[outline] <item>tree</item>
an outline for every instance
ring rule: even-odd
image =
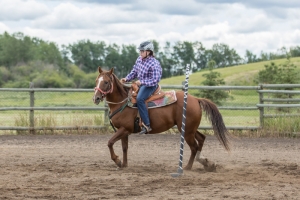
[[[224,44],[219,44],[217,43],[216,45],[215,43],[210,51],[207,51],[208,60],[214,60],[216,64],[217,67],[220,68],[233,65],[238,64],[241,62],[241,58],[236,52],[234,49],[230,49],[228,45]]]
[[[260,56],[260,61],[265,61],[270,60],[268,53],[264,53],[262,50]]]
[[[202,43],[197,41],[193,43],[194,53],[195,51],[194,56],[194,62],[196,63],[197,67],[197,69],[193,71],[197,71],[196,70],[198,71],[202,69],[206,68],[207,62],[208,62],[207,59],[206,52],[207,52]]]
[[[256,55],[255,55],[251,52],[248,50],[246,50],[246,52],[245,59],[247,63],[250,63],[257,62],[257,60]]]
[[[105,65],[104,63],[104,65],[109,68],[118,67],[120,67],[122,64],[122,62],[120,54],[119,55],[120,47],[118,45],[114,44],[111,45],[109,45],[106,49]],[[116,70],[115,74],[117,72]]]
[[[36,47],[34,55],[35,59],[33,60],[39,60],[44,62],[47,63],[53,64],[58,66],[62,66],[63,64],[63,59],[61,53],[58,48],[56,44],[52,42],[48,43],[47,43],[43,41],[37,46],[39,47]]]
[[[153,43],[154,49],[154,54],[157,54],[158,53],[160,48],[159,45],[159,43],[155,40],[150,41]]]
[[[12,36],[6,32],[0,37],[0,65],[3,65],[9,67],[15,65],[19,63],[25,63],[33,59],[32,48],[32,44],[29,37],[28,36],[24,36],[23,34],[19,32],[12,35]]]
[[[170,42],[166,42],[164,48],[163,46],[163,51],[159,51],[157,55],[158,55],[157,58],[160,62],[162,69],[162,78],[172,77],[171,76],[173,75],[172,66],[176,65],[175,64],[175,62],[173,58],[172,52],[172,48]]]
[[[105,42],[99,42],[93,43],[89,40],[81,40],[77,43],[72,44],[74,45],[69,45],[68,49],[69,48],[72,54],[72,59],[74,60],[75,64],[79,66],[82,70],[88,73],[89,72],[94,72],[98,66],[103,66],[104,64],[105,59],[106,55],[106,51],[105,49],[106,45]]]
[[[290,50],[291,57],[299,57],[300,55],[300,46],[295,46],[297,47],[291,47]]]
[[[208,64],[209,68],[209,73],[203,74],[203,77],[205,77],[205,79],[202,83],[203,85],[212,86],[216,86],[223,85],[225,84],[224,80],[220,78],[220,75],[222,75],[218,72],[214,72],[213,69],[214,68],[216,64],[214,60],[210,60]],[[219,105],[221,105],[221,102],[230,96],[229,95],[227,92],[220,90],[200,90],[199,94],[201,97],[209,99]]]
[[[121,73],[120,77],[124,77],[125,76],[131,71],[133,66],[134,66],[135,62],[139,55],[136,49],[137,49],[135,45],[122,45],[121,56],[120,54],[121,62],[121,66],[117,66],[119,70]]]
[[[173,55],[176,59],[177,58],[175,62],[178,66],[181,71],[180,70],[179,75],[184,73],[182,71],[182,70],[187,64],[191,64],[194,60],[195,57],[193,45],[191,42],[185,41],[183,42],[177,42],[173,48]]]

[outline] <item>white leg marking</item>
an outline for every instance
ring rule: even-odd
[[[196,156],[196,161],[200,161],[200,156],[201,152],[199,151],[197,151]]]

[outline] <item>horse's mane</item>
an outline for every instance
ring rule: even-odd
[[[127,96],[130,89],[130,87],[125,85],[120,82],[117,76],[113,73],[112,74],[115,81],[116,88],[117,88],[120,94],[123,94]]]

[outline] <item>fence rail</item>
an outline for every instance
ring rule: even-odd
[[[235,130],[255,130],[263,127],[265,118],[288,116],[300,116],[296,114],[265,114],[266,109],[275,108],[299,108],[300,104],[295,103],[300,102],[300,98],[266,98],[265,95],[270,94],[300,95],[300,91],[292,91],[291,89],[300,88],[300,84],[263,84],[258,86],[189,86],[189,90],[220,90],[229,91],[233,90],[246,91],[252,90],[257,92],[257,103],[250,106],[240,106],[243,102],[235,102],[237,106],[230,105],[217,107],[221,110],[234,111],[242,110],[249,111],[258,111],[259,124],[256,126],[248,125],[238,126],[227,126],[228,129]],[[97,126],[93,125],[87,126],[82,125],[80,126],[48,126],[36,127],[34,117],[35,111],[73,111],[77,110],[84,111],[98,111],[96,110],[104,111],[106,120],[109,109],[106,105],[97,107],[87,106],[35,106],[35,99],[37,94],[42,93],[60,92],[61,93],[93,93],[94,89],[68,89],[46,88],[31,88],[27,89],[9,88],[0,88],[0,91],[5,92],[12,92],[13,94],[20,93],[29,93],[29,103],[28,107],[24,106],[0,106],[0,112],[9,111],[29,111],[29,118],[30,124],[28,127],[18,126],[0,126],[0,130],[26,130],[33,132],[36,130],[71,130],[98,129],[107,128],[108,124],[108,120],[101,125]],[[162,89],[174,89],[183,90],[183,85],[161,85]],[[204,125],[200,125],[199,129],[210,130],[212,126],[208,126]],[[266,105],[265,102],[271,102]],[[285,90],[277,90],[281,88]],[[293,101],[293,105],[289,103]],[[275,104],[271,103],[275,102]]]
[[[106,107],[3,107],[5,108],[0,108],[0,112],[2,110],[102,110],[106,111],[109,109]]]

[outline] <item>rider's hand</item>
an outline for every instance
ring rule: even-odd
[[[127,82],[126,81],[126,78],[122,78],[119,80],[123,83]]]
[[[141,85],[140,79],[139,81],[138,79],[135,83],[139,86]]]

